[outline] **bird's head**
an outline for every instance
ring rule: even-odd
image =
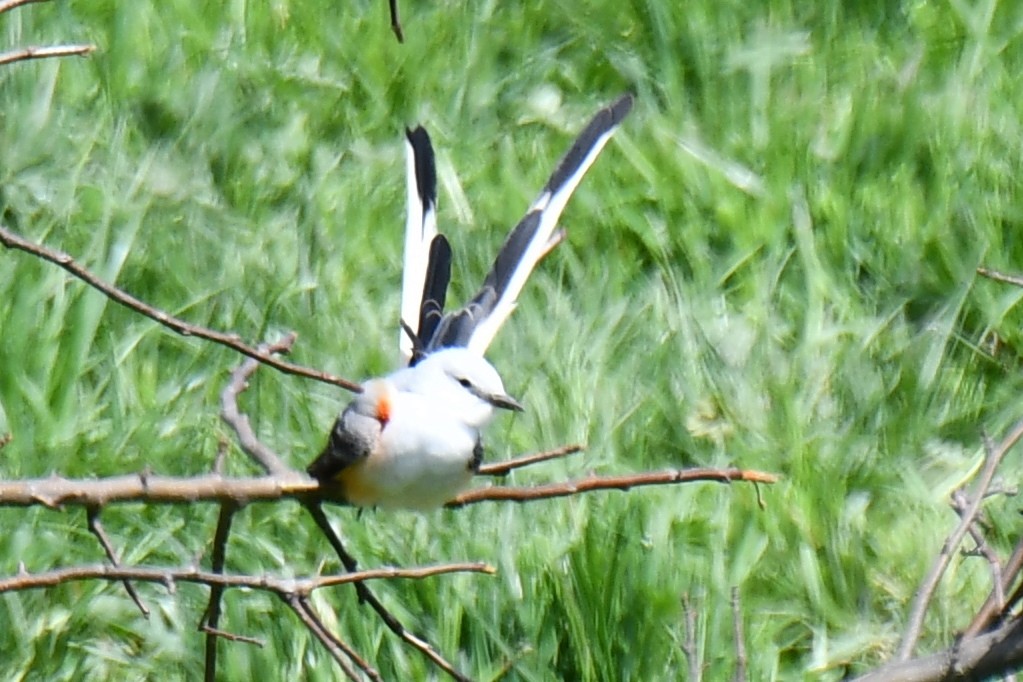
[[[481,356],[465,348],[447,348],[428,355],[410,373],[416,375],[408,390],[435,397],[449,406],[468,426],[478,429],[483,428],[492,418],[494,408],[522,411],[524,406],[506,393],[502,380],[494,367]]]

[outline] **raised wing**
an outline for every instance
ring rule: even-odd
[[[504,242],[481,288],[465,307],[444,317],[430,336],[420,333],[420,342],[426,352],[449,346],[465,346],[482,356],[499,329],[515,307],[517,298],[530,274],[537,264],[565,235],[556,229],[557,222],[569,199],[598,155],[633,105],[633,96],[627,93],[611,105],[599,111],[582,132],[549,179],[542,192]]]

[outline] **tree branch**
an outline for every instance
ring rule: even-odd
[[[690,682],[699,682],[702,678],[702,667],[697,646],[697,616],[696,611],[691,602],[688,594],[683,594],[681,598],[684,620],[684,637],[681,645],[682,651],[687,660]]]
[[[153,320],[179,334],[203,339],[227,347],[284,373],[307,378],[339,386],[354,392],[361,392],[361,385],[342,378],[275,358],[273,354],[244,343],[237,334],[229,334],[190,324],[151,306],[117,287],[107,283],[74,261],[70,255],[28,241],[0,225],[0,243],[6,247],[20,250],[57,265],[114,301]]]
[[[422,579],[450,573],[480,573],[493,575],[497,570],[486,563],[464,562],[405,569],[387,567],[336,575],[283,578],[268,575],[258,576],[218,573],[197,568],[91,565],[59,568],[37,573],[24,573],[0,579],[0,593],[52,587],[66,583],[93,580],[120,582],[124,580],[164,584],[170,591],[179,583],[190,583],[229,588],[245,588],[269,592],[284,596],[293,594],[305,598],[318,589],[373,580]]]
[[[404,42],[404,36],[399,15],[398,0],[388,0],[391,25],[392,30],[400,44]]]
[[[508,475],[511,471],[515,469],[581,452],[585,447],[580,444],[572,444],[546,451],[532,454],[505,461],[481,465],[477,475],[499,477]]]
[[[355,682],[361,682],[357,671],[351,665],[348,659],[354,656],[357,660],[362,660],[354,650],[331,633],[307,602],[296,595],[290,595],[282,599],[295,613],[311,633],[315,636],[331,655],[347,677]]]
[[[1023,276],[1016,275],[1005,273],[987,268],[979,265],[976,269],[977,274],[993,280],[1014,285],[1019,287],[1023,287]]]
[[[627,491],[635,487],[676,484],[699,481],[733,482],[740,481],[763,483],[775,483],[779,478],[772,474],[750,470],[706,468],[693,468],[621,475],[603,476],[592,475],[583,479],[532,486],[496,486],[469,490],[445,505],[450,509],[487,501],[500,501],[525,502],[548,499],[604,490],[614,490]]]
[[[1019,539],[1012,553],[1002,569],[1002,583],[993,587],[991,593],[970,624],[962,633],[963,638],[974,637],[990,627],[1002,614],[1006,601],[1004,596],[1023,569],[1023,539]]]
[[[945,542],[934,564],[914,596],[907,627],[900,645],[896,660],[905,661],[910,658],[921,633],[924,617],[932,596],[951,559],[955,550],[962,541],[977,515],[999,464],[1007,452],[1023,435],[1023,419],[1013,428],[998,447],[988,449],[984,466],[977,483],[977,488],[970,505],[962,515],[959,524]]]
[[[111,564],[116,567],[120,566],[120,560],[99,519],[99,507],[86,507],[86,513],[89,530],[95,535],[103,548]],[[133,584],[126,579],[123,583],[128,594],[138,607],[145,618],[149,617],[150,611],[143,603]]]
[[[216,682],[217,652],[219,636],[219,620],[221,612],[221,601],[225,585],[213,585],[211,587],[207,609],[200,623],[200,631],[206,631],[204,671],[204,682]],[[223,575],[226,563],[226,549],[234,516],[239,508],[235,503],[223,503],[221,507],[215,532],[211,566],[213,573]]]
[[[285,499],[346,504],[339,490],[328,483],[324,485],[296,471],[282,475],[241,478],[226,478],[217,474],[188,477],[155,476],[145,473],[133,474],[100,479],[69,479],[57,476],[47,478],[0,482],[0,507],[44,506],[55,509],[67,506],[103,506],[116,503],[141,502],[165,504],[218,503],[233,502],[238,504]],[[446,504],[452,508],[490,501],[529,502],[605,490],[628,490],[633,487],[680,484],[699,481],[775,483],[778,479],[776,475],[755,470],[696,468],[609,476],[591,476],[582,479],[532,486],[493,486],[470,490]]]
[[[287,466],[275,452],[258,439],[251,426],[248,416],[240,411],[237,402],[238,395],[246,390],[249,377],[258,369],[260,363],[256,360],[249,358],[232,372],[231,380],[221,393],[221,419],[234,430],[241,449],[269,474],[280,475],[295,473]],[[258,347],[261,352],[276,354],[289,351],[298,337],[292,332],[277,343]]]
[[[1023,621],[1017,618],[1008,624],[993,632],[972,639],[958,641],[944,651],[916,659],[894,662],[876,669],[856,679],[856,682],[888,682],[894,680],[905,682],[936,682],[940,680],[977,680],[994,678],[1020,668],[1023,663]]]
[[[47,0],[2,0],[0,3],[0,14],[7,12],[23,5],[49,1]]]
[[[22,61],[38,59],[71,56],[85,56],[95,50],[95,46],[90,44],[81,44],[77,45],[64,45],[41,47],[31,47],[18,49],[0,54],[0,66]]]
[[[409,645],[417,649],[435,665],[460,682],[472,682],[469,678],[463,675],[449,662],[427,641],[408,630],[376,597],[366,584],[361,581],[354,583],[360,602],[369,604],[389,629]],[[338,535],[334,530],[319,503],[306,503],[306,508],[335,551],[343,565],[351,574],[355,574],[357,567],[356,560],[345,549]]]

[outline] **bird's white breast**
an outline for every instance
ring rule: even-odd
[[[469,427],[441,402],[417,394],[400,392],[395,397],[390,417],[382,432],[377,451],[365,463],[364,474],[382,494],[379,506],[424,509],[435,508],[450,500],[467,487],[473,477],[472,462],[479,433]]]

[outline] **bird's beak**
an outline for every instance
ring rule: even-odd
[[[524,411],[524,408],[522,404],[510,396],[505,394],[492,394],[487,397],[488,402],[495,407],[520,412]]]

